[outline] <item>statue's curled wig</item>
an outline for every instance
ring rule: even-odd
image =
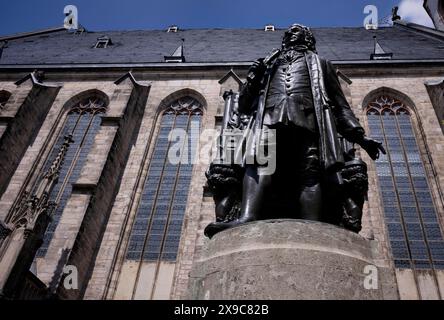
[[[304,34],[304,43],[299,44],[302,45],[306,46],[308,50],[315,52],[316,52],[316,41],[313,33],[310,28],[300,24],[294,24],[289,27],[287,31],[285,32],[282,46],[285,48],[285,44],[286,40],[291,34],[291,29],[297,28],[298,30],[302,30]]]

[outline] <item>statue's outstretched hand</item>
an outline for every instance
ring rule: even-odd
[[[381,152],[386,155],[386,151],[381,143],[377,141],[367,137],[365,137],[360,141],[358,142],[360,145],[368,154],[373,160],[375,160],[379,158]]]

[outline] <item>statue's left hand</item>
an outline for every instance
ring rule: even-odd
[[[362,141],[358,142],[363,149],[364,149],[373,160],[375,160],[379,158],[381,152],[386,155],[386,151],[381,143],[377,141],[367,137],[363,137]]]

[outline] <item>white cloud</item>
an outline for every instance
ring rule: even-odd
[[[432,21],[425,10],[423,6],[423,0],[402,0],[399,5],[399,9],[398,13],[403,20],[421,25],[427,26],[433,28],[434,26]]]

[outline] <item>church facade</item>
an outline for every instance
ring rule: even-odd
[[[0,258],[2,294],[4,298],[115,299],[187,299],[190,273],[206,241],[202,229],[215,219],[213,196],[206,186],[205,172],[209,163],[194,157],[200,150],[193,149],[199,140],[204,146],[204,131],[220,128],[224,110],[224,92],[239,92],[251,62],[280,47],[283,31],[270,26],[260,30],[185,30],[172,26],[166,30],[91,32],[84,29],[73,31],[54,29],[0,38]],[[370,30],[363,28],[313,28],[319,54],[333,62],[347,99],[368,135],[384,143],[388,153],[374,163],[364,151],[359,154],[367,162],[370,188],[364,214],[362,236],[372,241],[382,254],[380,264],[392,269],[392,278],[379,284],[389,288],[389,299],[444,299],[444,32],[398,20],[393,26]],[[183,148],[188,150],[176,164],[168,160],[174,145],[170,133],[176,129],[186,132]]]

